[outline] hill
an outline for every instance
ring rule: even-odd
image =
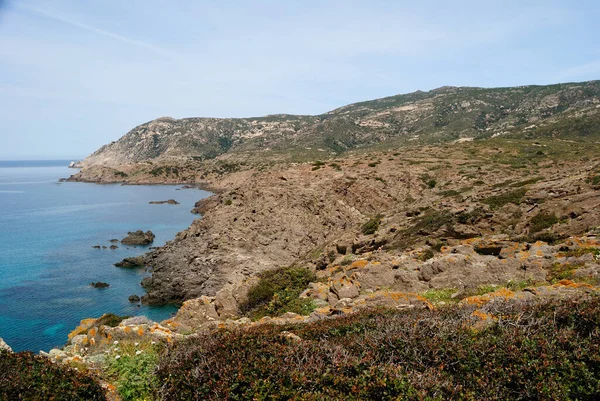
[[[137,126],[117,141],[104,146],[84,160],[83,166],[98,164],[112,166],[150,160],[169,160],[185,158],[200,160],[212,159],[225,154],[252,153],[253,157],[269,154],[278,154],[290,158],[299,153],[322,157],[384,142],[396,145],[441,143],[450,141],[487,138],[505,135],[588,135],[600,125],[600,80],[590,82],[504,88],[443,87],[426,92],[420,91],[352,104],[317,116],[279,115],[251,118],[189,118],[177,119],[163,117]]]

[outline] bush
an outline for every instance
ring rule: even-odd
[[[241,305],[242,312],[255,318],[259,318],[268,315],[278,315],[288,312],[292,312],[302,314],[309,314],[314,308],[312,300],[298,298],[304,289],[306,289],[309,283],[316,280],[316,276],[308,269],[296,267],[284,267],[264,272],[259,275],[259,282],[249,290],[246,302]]]
[[[158,387],[158,381],[154,375],[159,359],[158,355],[161,346],[144,343],[137,345],[121,342],[117,351],[107,357],[106,366],[106,373],[111,380],[116,386],[117,391],[124,401],[147,400],[155,399]]]
[[[600,395],[600,296],[591,296],[535,303],[504,303],[494,305],[494,314],[503,318],[495,320],[489,313],[474,313],[474,307],[451,307],[434,310],[370,311],[304,325],[288,326],[263,325],[242,331],[221,331],[189,339],[171,348],[161,360],[157,374],[162,385],[161,394],[163,400],[247,400],[258,399],[281,400],[447,400],[525,400],[542,399],[565,400],[594,400]],[[301,340],[292,342],[281,335],[281,331],[293,331]]]
[[[530,221],[530,233],[536,233],[550,227],[555,224],[559,221],[557,217],[553,214],[542,211],[533,217]]]
[[[512,203],[518,205],[521,203],[526,192],[526,189],[521,189],[509,192],[495,196],[491,196],[487,198],[482,200],[482,203],[489,205],[492,210],[497,209],[509,203]]]
[[[124,319],[128,319],[132,316],[120,316],[110,313],[108,313],[98,318],[95,324],[97,326],[102,326],[102,325],[111,327],[115,327],[119,325]]]
[[[383,216],[382,214],[377,214],[377,215],[373,217],[361,227],[361,232],[366,235],[370,235],[375,233],[378,229],[382,220]]]
[[[59,364],[55,364],[45,357],[37,356],[30,352],[12,353],[0,350],[0,400],[4,401],[21,400],[38,400],[42,401],[53,400],[75,401],[79,400],[86,401],[105,400],[104,390],[93,378]]]

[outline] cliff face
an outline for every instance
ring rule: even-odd
[[[572,127],[578,126],[576,133],[581,134],[600,123],[600,80],[581,83],[492,89],[459,87],[445,87],[427,92],[417,92],[349,105],[318,116],[274,115],[256,118],[191,118],[177,119],[163,117],[136,127],[117,141],[104,146],[84,160],[83,165],[88,166],[96,164],[112,166],[134,163],[147,160],[165,160],[186,158],[199,160],[212,159],[220,155],[252,151],[254,155],[267,152],[316,151],[326,155],[391,140],[398,144],[428,144],[470,138],[483,138],[516,133],[538,135],[575,132]]]

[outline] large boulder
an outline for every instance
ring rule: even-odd
[[[148,245],[152,243],[155,239],[155,235],[149,230],[144,233],[142,230],[138,230],[134,232],[128,232],[128,236],[121,240],[121,243],[125,245]]]

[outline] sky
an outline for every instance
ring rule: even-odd
[[[139,124],[163,116],[182,117],[248,117],[279,113],[319,114],[350,103],[447,85],[491,87],[557,83],[600,79],[600,1],[462,0],[429,1],[375,0],[216,0],[0,0],[0,160],[69,158],[83,158],[108,142],[114,141]]]

